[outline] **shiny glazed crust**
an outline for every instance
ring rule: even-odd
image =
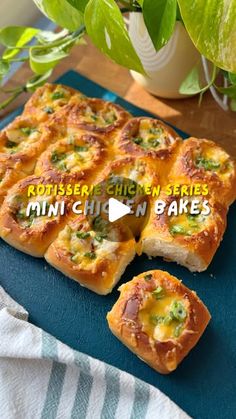
[[[63,139],[50,146],[40,157],[37,162],[35,169],[35,174],[40,175],[46,172],[56,172],[59,176],[63,176],[63,183],[74,183],[79,181],[88,182],[93,178],[107,159],[107,153],[105,145],[102,139],[97,135],[84,132],[81,132],[73,137],[70,136]],[[68,157],[63,159],[66,154]]]
[[[58,237],[51,245],[48,249],[45,255],[47,262],[70,278],[78,282],[83,286],[99,294],[104,295],[110,293],[124,272],[127,266],[133,259],[135,255],[135,241],[124,226],[117,224],[113,227],[118,230],[119,234],[123,237],[128,234],[126,241],[114,242],[111,241],[105,244],[108,248],[106,252],[99,256],[94,260],[90,260],[85,255],[80,262],[76,263],[73,259],[70,247],[69,248],[67,240],[69,228],[69,234],[75,234],[76,231],[80,232],[81,228],[87,232],[92,230],[84,216],[80,216],[70,221],[65,228],[65,230],[60,233]],[[77,239],[82,241],[82,239]]]
[[[31,97],[25,106],[23,115],[36,118],[40,122],[48,122],[56,113],[64,108],[69,104],[79,103],[84,100],[86,100],[85,96],[78,91],[67,86],[46,83],[45,85],[37,89],[35,93]],[[53,99],[55,92],[60,92],[64,93],[64,97],[58,96],[58,99]],[[45,108],[49,108],[48,110]]]
[[[183,359],[197,343],[204,331],[211,318],[210,314],[205,306],[195,293],[191,291],[181,283],[178,279],[163,271],[156,270],[143,273],[133,279],[119,288],[121,295],[107,316],[109,327],[115,336],[142,360],[157,371],[163,374],[167,374],[176,369],[179,364]],[[145,294],[152,292],[160,286],[172,293],[182,297],[186,304],[188,313],[182,333],[178,338],[174,338],[164,341],[159,341],[150,336],[144,331],[138,315],[145,298]],[[144,276],[151,276],[151,280],[145,280]]]
[[[114,104],[115,103],[105,101],[101,99],[90,99],[86,100],[86,101],[72,107],[68,120],[68,125],[76,127],[83,130],[90,131],[105,135],[104,139],[110,144],[111,136],[114,136],[117,132],[126,122],[130,118],[130,114],[118,105]]]
[[[142,231],[138,247],[140,253],[145,253],[150,257],[160,256],[171,261],[175,261],[180,264],[187,267],[191,271],[196,271],[200,272],[206,270],[212,260],[215,253],[221,242],[226,226],[226,220],[227,210],[225,207],[209,198],[209,206],[211,213],[206,216],[206,223],[205,227],[202,221],[200,224],[200,231],[193,232],[189,235],[182,234],[171,234],[170,229],[170,218],[166,213],[172,201],[176,200],[176,197],[168,197],[163,194],[158,198],[166,202],[167,206],[165,212],[160,215],[155,215],[153,203],[149,219],[145,227]],[[206,198],[200,197],[195,197],[195,199],[200,199],[204,200]]]
[[[45,215],[45,218],[41,217],[41,221],[38,223],[34,223],[28,226],[26,220],[23,224],[18,216],[20,205],[25,209],[28,203],[27,192],[29,185],[47,184],[60,183],[60,179],[55,177],[49,176],[41,177],[31,176],[19,181],[19,182],[11,189],[6,197],[0,210],[0,237],[5,241],[17,249],[23,252],[36,257],[43,257],[45,252],[50,244],[57,236],[59,232],[63,227],[66,222],[66,212],[63,216],[58,213],[58,215],[50,218]],[[52,202],[60,201],[61,198],[55,197]],[[69,211],[69,203],[67,198],[66,207]]]
[[[166,159],[170,158],[176,146],[176,142],[182,140],[179,136],[172,128],[165,124],[161,121],[157,119],[145,117],[140,117],[138,118],[133,118],[127,122],[125,126],[122,129],[118,137],[117,146],[125,152],[132,155],[136,156],[151,157],[155,159]],[[131,140],[141,136],[140,127],[141,123],[147,123],[147,130],[149,125],[153,129],[157,131],[156,135],[153,137],[158,140],[158,138],[164,138],[159,144],[155,146],[145,147],[137,142]],[[157,130],[161,131],[159,134]]]
[[[197,183],[204,183],[209,185],[209,192],[211,196],[218,200],[220,195],[220,202],[226,206],[232,204],[236,198],[236,162],[218,145],[213,141],[191,137],[188,140],[184,141],[179,149],[175,163],[173,166],[169,175],[169,182],[173,184],[173,182],[182,184]],[[214,166],[211,167],[212,163],[219,162],[219,165],[222,160],[221,167],[214,169]],[[208,160],[201,160],[201,156],[207,155],[211,156]],[[207,170],[207,161],[209,166],[212,170]],[[226,169],[222,171],[222,167],[226,167]]]

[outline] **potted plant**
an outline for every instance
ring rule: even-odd
[[[193,44],[197,50],[195,58],[202,56],[203,65],[206,79],[205,84],[201,84],[198,67],[188,68],[189,72],[179,87],[180,94],[189,95],[198,94],[202,95],[206,90],[210,89],[219,104],[226,110],[229,97],[231,109],[236,111],[236,56],[235,52],[236,36],[236,0],[214,0],[210,1],[196,0],[191,3],[187,0],[48,0],[33,0],[39,9],[50,19],[64,29],[57,33],[47,32],[25,27],[8,27],[0,30],[0,43],[6,48],[0,61],[0,77],[4,78],[15,61],[28,62],[34,74],[32,78],[23,85],[13,91],[1,107],[5,107],[13,100],[24,91],[32,91],[39,85],[44,83],[50,76],[55,66],[65,57],[69,55],[72,47],[82,42],[84,35],[87,33],[95,45],[104,53],[117,63],[143,75],[148,81],[148,69],[145,70],[142,60],[136,50],[137,46],[130,30],[130,37],[124,18],[128,12],[135,13],[137,17],[143,19],[147,31],[156,52],[161,51],[175,36],[176,22],[181,22]],[[213,63],[211,71],[208,68],[206,59]],[[172,66],[171,78],[178,71]],[[170,73],[166,72],[166,80],[170,82]],[[186,53],[186,62],[190,56]],[[223,100],[218,96],[223,94]],[[178,81],[179,85],[182,75]]]

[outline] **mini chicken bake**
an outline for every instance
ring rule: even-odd
[[[143,273],[123,285],[119,288],[120,292],[120,297],[107,316],[108,323],[111,330],[115,336],[140,358],[157,371],[163,374],[167,374],[173,371],[199,340],[211,318],[210,314],[205,306],[195,293],[183,285],[181,281],[164,271],[155,270]]]

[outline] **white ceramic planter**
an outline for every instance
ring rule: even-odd
[[[186,77],[194,66],[199,65],[200,67],[201,58],[199,53],[196,49],[188,35],[182,23],[176,22],[175,32],[167,45],[158,52],[156,52],[147,30],[141,13],[131,13],[129,21],[129,34],[135,49],[139,56],[147,73],[146,77],[134,71],[131,71],[133,78],[147,90],[153,94],[165,98],[181,98],[186,97],[179,93],[179,88],[182,82]]]

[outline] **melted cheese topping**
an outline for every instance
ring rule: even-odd
[[[146,121],[145,119],[140,121],[139,130],[136,135],[132,137],[132,141],[137,145],[144,149],[156,151],[160,149],[167,148],[175,140],[172,136],[166,132],[162,126],[159,126],[155,123],[147,119]]]
[[[106,127],[113,124],[118,119],[117,116],[115,109],[111,108],[107,108],[106,110],[100,109],[102,110],[97,110],[88,105],[83,111],[82,116],[81,118],[80,116],[80,121],[100,127]]]
[[[33,144],[37,142],[40,138],[41,134],[40,130],[35,127],[31,127],[11,128],[7,129],[6,130],[7,139],[1,150],[2,152],[10,154],[13,154],[17,152],[21,152],[25,151]]]
[[[144,303],[142,308],[139,312],[138,317],[142,325],[142,330],[149,335],[148,336],[157,341],[164,342],[170,339],[174,339],[178,337],[182,333],[184,326],[185,318],[182,322],[170,316],[172,306],[174,302],[178,302],[186,309],[184,301],[180,297],[175,294],[164,293],[163,297],[157,300],[151,293],[146,293]]]
[[[36,196],[29,198],[23,195],[15,195],[8,198],[8,204],[14,214],[18,224],[23,228],[42,228],[42,224],[43,225],[53,220],[55,220],[58,216],[51,215],[49,218],[48,213],[48,209],[50,205],[55,203],[55,197],[49,196]],[[28,217],[26,213],[27,209],[29,203],[34,203],[37,202],[40,204],[40,208],[42,209],[44,204],[45,211],[45,215],[37,215],[37,210],[32,210]]]
[[[232,172],[234,168],[233,163],[228,155],[225,151],[220,149],[216,147],[209,147],[205,145],[202,150],[200,154],[195,155],[195,164],[198,168],[202,168],[209,172],[215,173],[223,180],[228,177],[229,177]]]
[[[200,215],[182,214],[177,215],[179,216],[174,216],[170,217],[169,222],[169,228],[170,232],[173,236],[177,235],[190,236],[197,234],[206,229],[209,224],[210,220],[210,215],[206,216],[199,214]]]
[[[63,249],[71,256],[71,260],[82,269],[91,269],[104,259],[112,260],[116,260],[118,256],[114,253],[119,249],[119,242],[112,242],[106,239],[107,235],[106,234],[102,235],[103,234],[91,230],[88,224],[84,223],[83,225],[79,225],[78,229],[72,228],[68,226],[59,234],[58,239],[58,246]],[[119,235],[117,232],[117,240],[119,240]]]
[[[146,164],[144,162],[140,161],[132,161],[130,164],[129,162],[113,171],[113,175],[118,176],[122,176],[135,182],[141,184],[150,183],[152,180],[148,173]]]
[[[56,148],[51,154],[51,163],[55,166],[61,171],[70,172],[76,172],[83,169],[87,169],[93,167],[94,157],[94,148],[96,151],[96,147],[90,145],[84,144],[80,144],[82,145],[77,145],[71,146],[69,151],[65,151],[63,147],[58,149]]]

